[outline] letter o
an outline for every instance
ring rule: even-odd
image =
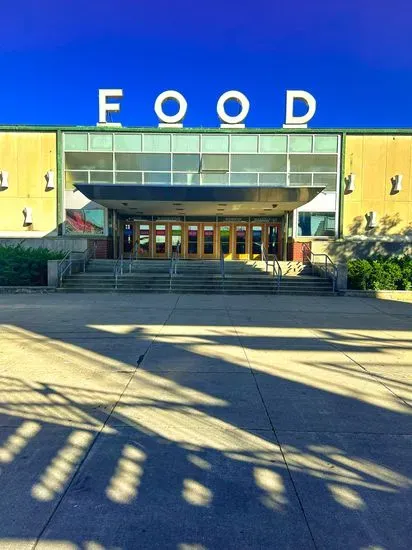
[[[230,126],[235,125],[239,127],[244,127],[244,124],[241,124],[246,117],[249,111],[250,103],[248,99],[244,94],[240,92],[235,90],[231,90],[226,92],[221,95],[217,103],[217,113],[222,123],[221,127],[228,125]],[[241,108],[239,115],[232,116],[228,115],[225,110],[225,103],[230,99],[234,99],[240,104]]]
[[[161,93],[156,99],[154,107],[155,112],[160,122],[166,125],[176,124],[180,124],[184,117],[187,111],[187,102],[183,95],[176,91],[172,90],[168,90]],[[163,103],[170,99],[177,101],[179,108],[178,112],[174,115],[166,115],[163,110]]]

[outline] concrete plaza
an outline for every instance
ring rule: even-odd
[[[412,491],[412,303],[338,297],[69,294],[0,295],[0,548],[60,550],[145,549],[209,550],[214,549],[334,549],[391,550],[411,548]]]

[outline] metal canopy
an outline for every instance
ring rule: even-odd
[[[291,211],[309,202],[323,191],[324,187],[252,187],[216,186],[169,186],[105,184],[77,184],[76,188],[90,200],[107,208],[114,209],[122,214],[133,215],[179,215],[196,216],[215,215],[264,216],[279,215],[286,211]]]

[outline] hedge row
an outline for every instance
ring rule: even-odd
[[[368,259],[362,259],[352,260],[348,262],[348,286],[350,289],[363,290],[412,290],[412,259],[410,256],[396,257],[389,257],[378,256]]]
[[[41,248],[34,249],[32,248],[26,248],[18,245],[16,246],[0,246],[0,286],[47,286],[47,264],[48,260],[54,260],[63,258],[63,254],[58,252],[53,252],[47,249]]]

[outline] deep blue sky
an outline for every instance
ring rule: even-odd
[[[319,106],[310,127],[412,127],[412,6],[410,0],[282,0],[14,0],[2,3],[0,41],[1,83],[0,90],[0,124],[45,124],[94,125],[97,120],[97,89],[107,87],[124,88],[121,121],[124,126],[157,125],[153,104],[157,95],[166,89],[176,89],[185,95],[189,105],[185,126],[218,126],[216,102],[220,94],[229,89],[237,89],[249,96],[251,108],[246,124],[250,127],[280,127],[284,121],[285,93],[286,89],[306,89],[316,97]]]

